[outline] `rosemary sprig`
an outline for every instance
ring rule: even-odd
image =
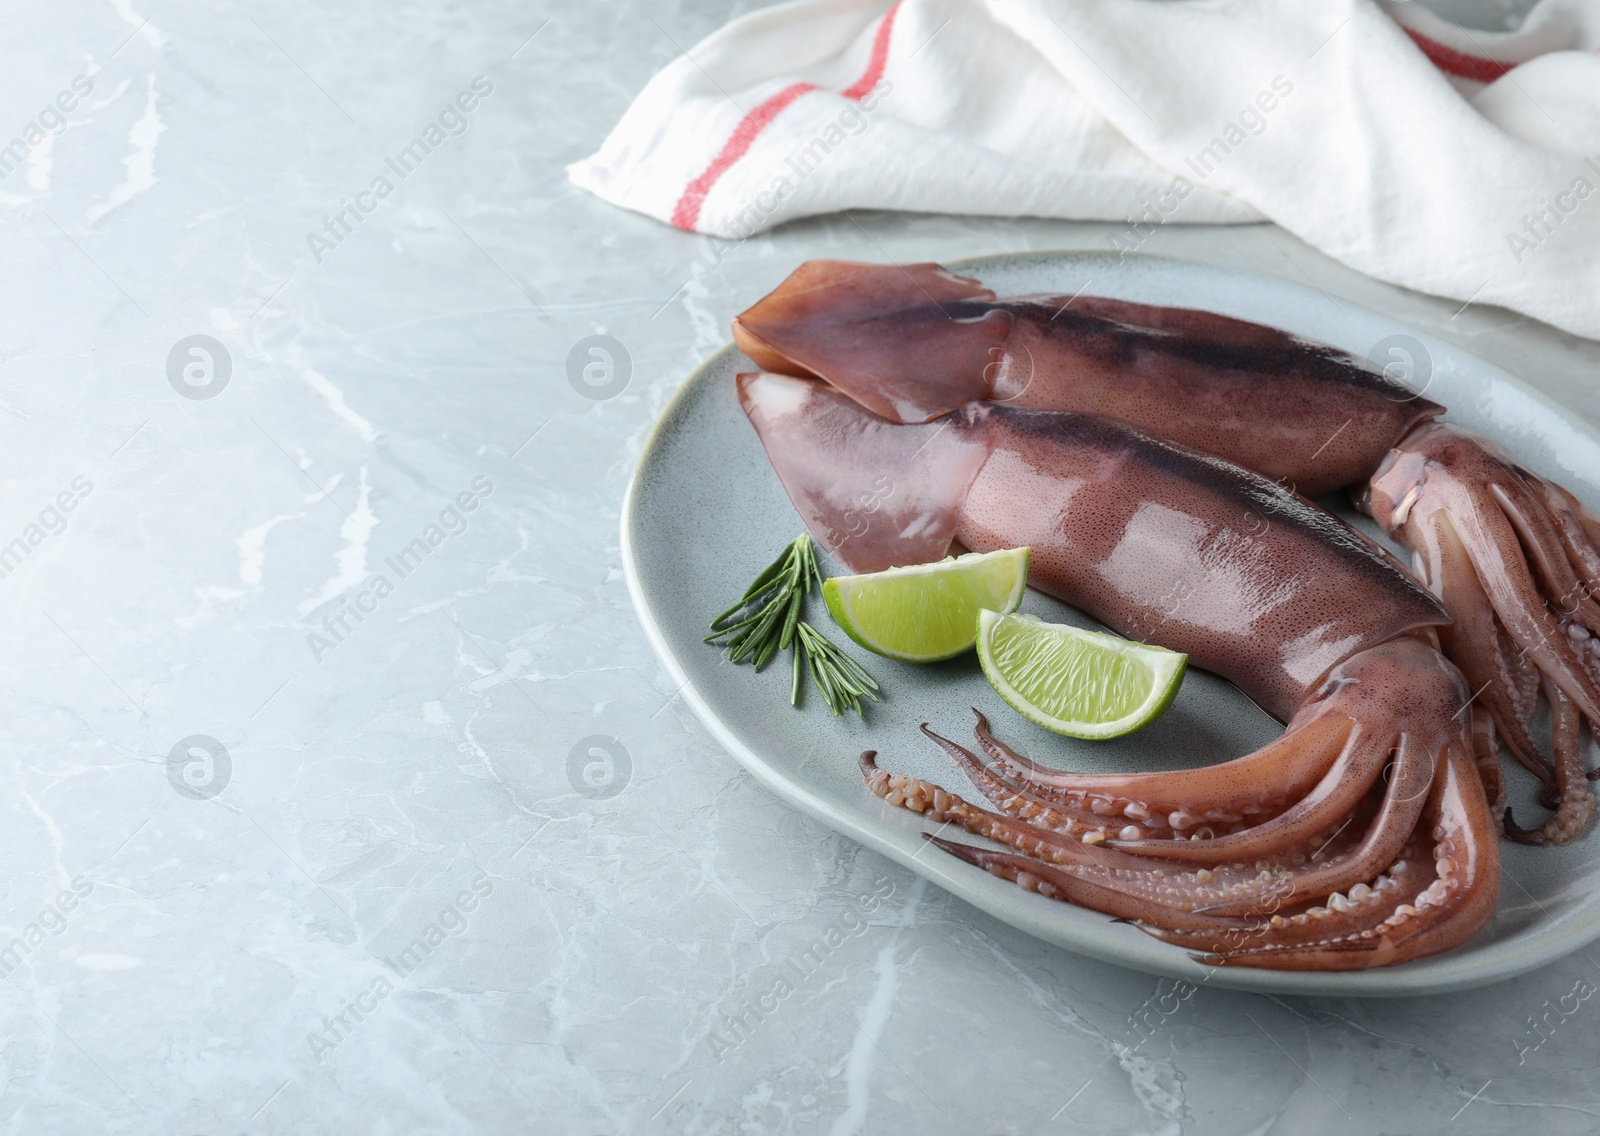
[[[752,582],[738,602],[713,620],[706,641],[727,648],[730,662],[750,661],[758,672],[781,650],[792,650],[790,705],[798,705],[802,681],[802,663],[807,664],[814,683],[836,717],[848,709],[862,714],[862,698],[878,701],[879,684],[866,670],[803,618],[805,597],[824,581],[809,534],[801,534]]]
[[[862,715],[861,698],[878,701],[879,684],[868,672],[810,624],[802,622],[798,628],[797,654],[803,648],[813,680],[837,717],[847,707]]]

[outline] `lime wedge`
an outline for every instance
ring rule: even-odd
[[[834,619],[852,640],[873,652],[901,661],[926,662],[948,659],[973,647],[979,610],[1014,611],[1025,590],[1029,551],[1026,547],[980,554],[974,553],[929,564],[887,569],[877,573],[829,578],[823,585],[823,596]]]
[[[1113,739],[1144,728],[1162,714],[1174,698],[1185,672],[1188,655],[1126,640],[1112,634],[1046,623],[1033,616],[1005,614],[988,609],[978,614],[977,652],[987,679],[1004,700],[1032,722],[1060,734],[1087,739]]]

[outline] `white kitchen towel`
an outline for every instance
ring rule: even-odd
[[[1491,34],[1459,28],[1401,0],[869,0],[802,0],[748,14],[705,39],[650,80],[596,155],[569,168],[574,183],[614,203],[689,230],[737,240],[796,217],[860,208],[1122,221],[1112,247],[1132,251],[1162,223],[1272,221],[1329,255],[1375,277],[1461,301],[1504,305],[1582,335],[1600,338],[1600,7],[1589,0],[1542,0],[1518,30]]]

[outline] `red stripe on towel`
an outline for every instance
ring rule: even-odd
[[[1435,65],[1450,75],[1480,82],[1492,83],[1520,64],[1492,60],[1469,55],[1431,39],[1412,29],[1405,28],[1406,33]]]
[[[691,231],[695,229],[704,201],[720,177],[746,154],[760,133],[786,108],[803,94],[819,89],[815,84],[801,82],[792,84],[765,100],[743,117],[725,144],[705,170],[688,184],[673,210],[671,222],[674,226]],[[868,67],[860,79],[840,93],[845,97],[857,101],[874,88],[882,78],[886,65],[893,23],[899,8],[898,1],[884,16],[875,35]]]
[[[780,112],[801,95],[817,88],[813,83],[795,83],[764,101],[742,119],[726,143],[704,172],[690,182],[674,208],[671,223],[679,228],[691,230],[695,228],[704,200],[718,179],[747,152],[757,136]]]
[[[842,92],[844,97],[857,101],[874,88],[882,77],[886,66],[892,28],[899,5],[898,1],[884,17],[875,36],[868,67],[861,78],[853,85]]]

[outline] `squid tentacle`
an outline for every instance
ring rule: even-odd
[[[1488,491],[1516,531],[1534,575],[1550,605],[1569,620],[1577,622],[1592,633],[1600,630],[1600,607],[1595,604],[1572,562],[1567,545],[1555,520],[1526,484],[1526,474],[1519,470],[1518,480],[1489,484]]]
[[[1427,870],[1429,842],[1425,840],[1408,840],[1394,860],[1368,875],[1362,883],[1348,889],[1354,896],[1339,892],[1325,892],[1310,903],[1231,918],[1229,927],[1221,934],[1152,925],[1142,928],[1148,934],[1176,946],[1217,955],[1245,955],[1262,951],[1331,944],[1353,934],[1358,941],[1362,930],[1373,930],[1394,915],[1409,915],[1401,905],[1418,908],[1418,901],[1439,878]]]
[[[1349,719],[1339,715],[1309,713],[1296,718],[1284,735],[1256,752],[1212,767],[1158,773],[1081,774],[1049,769],[1021,755],[994,739],[982,715],[974,733],[987,754],[1002,766],[1010,781],[1047,800],[1064,802],[1086,798],[1100,805],[1095,811],[1107,827],[1126,817],[1125,823],[1145,823],[1161,815],[1177,836],[1201,825],[1235,825],[1278,814],[1311,791],[1328,774],[1352,727]]]
[[[1561,487],[1525,472],[1524,477],[1546,506],[1558,531],[1570,565],[1579,578],[1578,586],[1589,608],[1596,608],[1595,597],[1600,594],[1600,543],[1600,519],[1593,517],[1579,501]],[[1579,658],[1585,663],[1591,677],[1600,685],[1600,628],[1595,627],[1592,620],[1575,621],[1566,627]]]
[[[1541,845],[1563,844],[1577,836],[1596,815],[1596,803],[1584,768],[1581,747],[1582,718],[1574,704],[1553,683],[1546,683],[1546,693],[1553,710],[1552,747],[1555,756],[1556,786],[1559,795],[1555,814],[1543,825],[1535,829],[1523,829],[1516,825],[1509,810],[1505,813],[1504,826],[1507,837],[1519,843]]]
[[[925,833],[924,839],[943,850],[996,876],[1016,883],[1024,889],[1129,921],[1137,922],[1150,915],[1152,904],[1124,890],[1083,879],[1056,865],[1027,856],[978,848]],[[1160,915],[1163,924],[1190,931],[1224,935],[1234,922],[1219,916],[1192,913],[1176,909],[1163,908]]]
[[[1536,710],[1542,687],[1541,671],[1515,643],[1496,617],[1490,621],[1494,628],[1494,638],[1499,647],[1500,658],[1509,672],[1509,680],[1513,707],[1522,724],[1527,740],[1526,744],[1533,744],[1527,726]],[[1540,753],[1540,761],[1546,761]]]
[[[1448,512],[1440,510],[1415,520],[1411,530],[1424,580],[1453,612],[1455,621],[1446,634],[1446,650],[1461,670],[1472,692],[1487,707],[1501,738],[1519,762],[1547,785],[1553,781],[1554,771],[1533,740],[1526,721],[1533,708],[1532,697],[1520,698],[1521,679],[1510,660],[1504,647],[1506,637]],[[1530,676],[1537,683],[1537,671],[1529,666]]]
[[[1475,761],[1492,816],[1499,820],[1506,812],[1506,784],[1503,770],[1499,762],[1498,741],[1495,731],[1495,719],[1487,711],[1474,707],[1470,713],[1470,727]]]
[[[1314,749],[1308,761],[1320,771],[1313,777],[1303,777],[1288,765],[1279,783],[1255,786],[1256,798],[1227,798],[1220,804],[1210,796],[1182,797],[1196,785],[1166,780],[1173,774],[1139,774],[1132,783],[1120,774],[1109,784],[1092,780],[1102,775],[1085,775],[1068,789],[1029,775],[1028,770],[1043,770],[993,737],[987,718],[973,707],[977,722],[973,731],[981,749],[1002,768],[983,764],[974,754],[923,727],[923,732],[954,758],[975,785],[1006,812],[1019,816],[986,786],[998,785],[1002,792],[1015,794],[1034,806],[1063,810],[1086,825],[1085,839],[1093,844],[1130,831],[1142,831],[1151,837],[1181,839],[1230,833],[1281,813],[1324,775],[1336,756],[1337,747]],[[1288,750],[1309,740],[1309,735],[1281,748]],[[1187,801],[1187,808],[1171,803],[1175,798]],[[1097,784],[1111,791],[1093,791]],[[1222,774],[1239,779],[1236,772]]]
[[[1090,811],[1083,802],[1053,800],[1006,779],[984,765],[971,752],[931,730],[924,722],[920,731],[953,758],[971,782],[994,804],[1008,815],[1041,828],[1080,837],[1101,831],[1103,819]]]
[[[1210,864],[1257,857],[1289,843],[1300,843],[1346,818],[1377,781],[1395,749],[1394,737],[1372,735],[1357,726],[1322,781],[1299,802],[1274,819],[1236,833],[1207,840],[1172,841],[1164,840],[1117,839],[1107,842],[1116,849],[1137,855]]]
[[[1570,493],[1558,485],[1525,471],[1524,478],[1532,489],[1540,496],[1554,521],[1571,564],[1580,577],[1590,598],[1600,594],[1600,553],[1596,547],[1600,542],[1600,518],[1596,518]]]

